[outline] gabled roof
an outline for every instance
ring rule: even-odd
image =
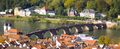
[[[42,8],[39,9],[41,10],[46,10],[46,7],[42,7]]]
[[[85,40],[84,43],[88,45],[92,45],[96,44],[97,41],[95,40]]]

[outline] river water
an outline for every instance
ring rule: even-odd
[[[33,23],[32,22],[24,22],[24,21],[9,21],[10,22],[12,23],[12,28],[15,28],[22,32],[25,34],[32,32],[32,31],[36,31],[36,30],[44,30],[44,29],[49,29],[49,28],[57,28],[57,27],[60,27],[63,26],[62,24],[53,24],[53,23],[40,23],[40,22],[33,22]],[[112,40],[113,42],[118,43],[120,41],[120,30],[118,29],[118,30],[115,30],[115,29],[104,29],[104,30],[95,30],[90,32],[88,30],[87,32],[82,32],[91,36],[93,36],[97,38],[101,36],[104,35],[104,36],[107,36],[110,37],[111,40]],[[0,34],[3,34],[3,25],[4,25],[4,23],[6,23],[6,21],[5,20],[0,20]],[[62,32],[59,32],[59,33],[62,33]],[[72,32],[74,32],[74,30]],[[7,21],[8,22],[8,21]]]

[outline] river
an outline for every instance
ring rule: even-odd
[[[12,28],[16,28],[17,29],[25,34],[32,32],[32,31],[41,30],[52,28],[60,27],[64,25],[60,24],[47,23],[33,22],[34,23],[30,22],[18,21],[8,21],[12,23]],[[84,32],[82,32],[91,36],[93,36],[97,38],[103,35],[110,37],[110,38],[113,42],[118,43],[120,40],[120,30],[118,29],[119,30],[111,29],[106,29],[102,30],[96,30],[89,32],[90,31]],[[6,24],[6,21],[4,20],[0,20],[0,34],[3,34],[3,26],[5,22]],[[72,32],[74,32],[73,30]],[[61,32],[60,31],[60,33],[61,33]]]

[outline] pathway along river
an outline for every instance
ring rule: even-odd
[[[13,28],[15,28],[23,32],[24,34],[32,32],[32,31],[41,30],[52,28],[60,27],[63,25],[61,24],[57,24],[47,23],[43,23],[37,22],[33,23],[21,21],[8,21],[11,22],[13,24],[12,27]],[[91,36],[94,36],[98,38],[100,36],[104,35],[110,37],[111,40],[116,43],[120,42],[120,29],[117,30],[113,29],[109,30],[111,29],[106,29],[102,30],[95,30],[91,32],[82,32]],[[3,34],[3,26],[5,22],[6,24],[6,21],[4,20],[0,20],[0,34]],[[59,33],[59,36],[62,32],[61,30]],[[74,32],[74,28],[73,31],[71,32]],[[46,33],[46,35],[47,35],[47,34]]]

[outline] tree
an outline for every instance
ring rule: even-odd
[[[104,36],[100,36],[98,40],[98,41],[100,44],[104,44]]]
[[[38,2],[38,0],[29,0],[30,4],[32,5]]]
[[[110,44],[110,38],[106,36],[100,36],[98,40],[99,43],[101,44],[105,44],[106,45]]]
[[[109,7],[107,3],[103,0],[95,0],[96,6],[98,12],[103,12],[104,13],[108,11],[109,9]]]
[[[51,0],[53,1],[49,4],[49,8],[52,9],[58,8],[60,4],[60,0]]]
[[[110,8],[108,12],[108,16],[107,14],[108,17],[106,18],[111,18],[112,19],[117,18],[118,14],[120,14],[119,10],[120,12],[120,4],[119,6],[120,1],[118,0],[112,0],[112,2],[113,3],[110,2],[111,0],[109,1],[110,0],[106,1],[110,6]]]
[[[50,4],[49,3],[48,8],[51,10],[55,10],[57,15],[62,15],[64,12],[63,13],[64,9],[63,0],[52,0]]]
[[[112,0],[105,0],[105,1],[110,7],[112,4]]]
[[[106,36],[103,38],[105,38],[104,42],[106,45],[110,44],[110,38]]]
[[[67,8],[71,8],[73,5],[75,1],[76,0],[65,0],[64,2],[64,6]]]
[[[87,1],[87,5],[86,8],[89,9],[95,9],[96,8],[95,5],[95,1]]]
[[[85,7],[84,0],[79,0],[75,2],[75,7],[78,12],[81,12],[84,8]]]

